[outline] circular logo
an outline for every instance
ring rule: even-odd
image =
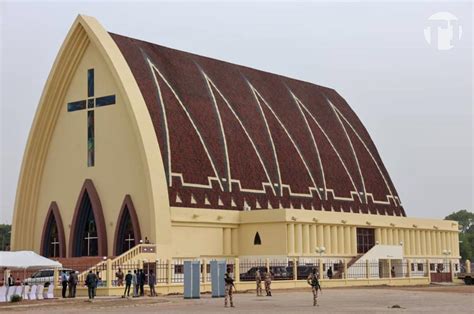
[[[439,12],[432,15],[428,18],[428,26],[424,30],[424,36],[427,43],[435,47],[439,50],[449,50],[453,48],[456,42],[460,41],[462,34],[462,26],[459,24],[458,19],[455,15],[449,12]]]

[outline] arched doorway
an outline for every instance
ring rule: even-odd
[[[136,212],[130,195],[126,195],[124,199],[118,219],[116,227],[114,245],[114,254],[117,256],[127,251],[133,247],[138,244],[141,238],[141,232]]]
[[[50,206],[44,223],[41,241],[41,255],[48,257],[66,257],[66,246],[65,241],[64,230],[62,221],[57,203],[53,201]]]
[[[71,233],[69,246],[70,248],[69,257],[91,256],[108,256],[106,228],[101,203],[93,183],[91,179],[86,179],[79,196],[76,206],[71,227]]]

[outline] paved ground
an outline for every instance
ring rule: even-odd
[[[426,287],[396,287],[352,288],[336,288],[324,290],[319,300],[320,306],[313,308],[310,290],[300,290],[274,291],[273,297],[257,297],[250,293],[239,293],[234,296],[236,308],[223,308],[223,298],[215,299],[206,294],[201,299],[193,300],[183,300],[181,296],[165,296],[153,298],[148,297],[135,299],[105,298],[98,298],[92,304],[81,298],[75,299],[22,302],[18,304],[0,305],[0,312],[85,313],[129,313],[133,311],[143,313],[161,312],[166,313],[181,313],[185,312],[202,313],[219,313],[223,312],[240,313],[312,313],[316,312],[323,313],[418,313],[422,312],[439,313],[473,313],[474,303],[474,286],[430,286]],[[402,308],[391,308],[395,305]]]

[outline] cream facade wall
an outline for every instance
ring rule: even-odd
[[[356,231],[358,227],[375,229],[375,243],[386,245],[402,245],[405,258],[448,258],[459,259],[458,224],[452,221],[371,215],[334,212],[307,211],[288,209],[261,210],[237,212],[233,211],[209,209],[177,208],[171,207],[171,216],[173,227],[173,246],[184,243],[180,238],[187,238],[188,246],[199,246],[198,254],[190,255],[180,251],[177,257],[188,256],[198,257],[212,255],[219,246],[223,249],[215,256],[274,256],[305,257],[318,256],[314,248],[323,246],[327,249],[324,256],[347,259],[357,256],[357,246]],[[189,234],[203,233],[203,228],[211,228],[220,230],[202,241],[190,241]],[[258,231],[263,244],[254,246],[254,237]],[[226,244],[226,229],[232,230],[228,235],[227,242],[232,244],[230,250]],[[449,256],[443,255],[443,250],[452,251]],[[177,226],[186,225],[186,230]],[[234,249],[238,245],[238,252]],[[232,237],[235,233],[238,237]]]
[[[113,255],[114,234],[119,214],[125,195],[130,194],[139,218],[142,235],[149,235],[151,231],[151,206],[148,201],[144,177],[145,171],[139,153],[138,143],[131,129],[131,119],[125,108],[124,97],[119,93],[111,73],[94,44],[89,44],[79,64],[64,98],[62,107],[52,137],[46,160],[36,213],[38,222],[35,226],[34,239],[41,239],[43,225],[51,202],[56,200],[61,214],[65,230],[66,244],[69,243],[71,224],[79,194],[85,179],[92,179],[99,195],[103,210],[106,226],[109,255]],[[87,98],[87,70],[92,68],[95,72],[95,97],[116,94],[116,104],[94,109],[95,115],[95,167],[87,167],[87,109],[68,113],[66,103]],[[35,251],[39,251],[40,241],[35,241]]]

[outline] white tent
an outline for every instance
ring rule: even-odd
[[[62,264],[56,261],[46,258],[31,251],[18,251],[14,252],[8,251],[0,251],[0,267],[10,269],[29,269],[52,268],[58,268],[62,267]]]

